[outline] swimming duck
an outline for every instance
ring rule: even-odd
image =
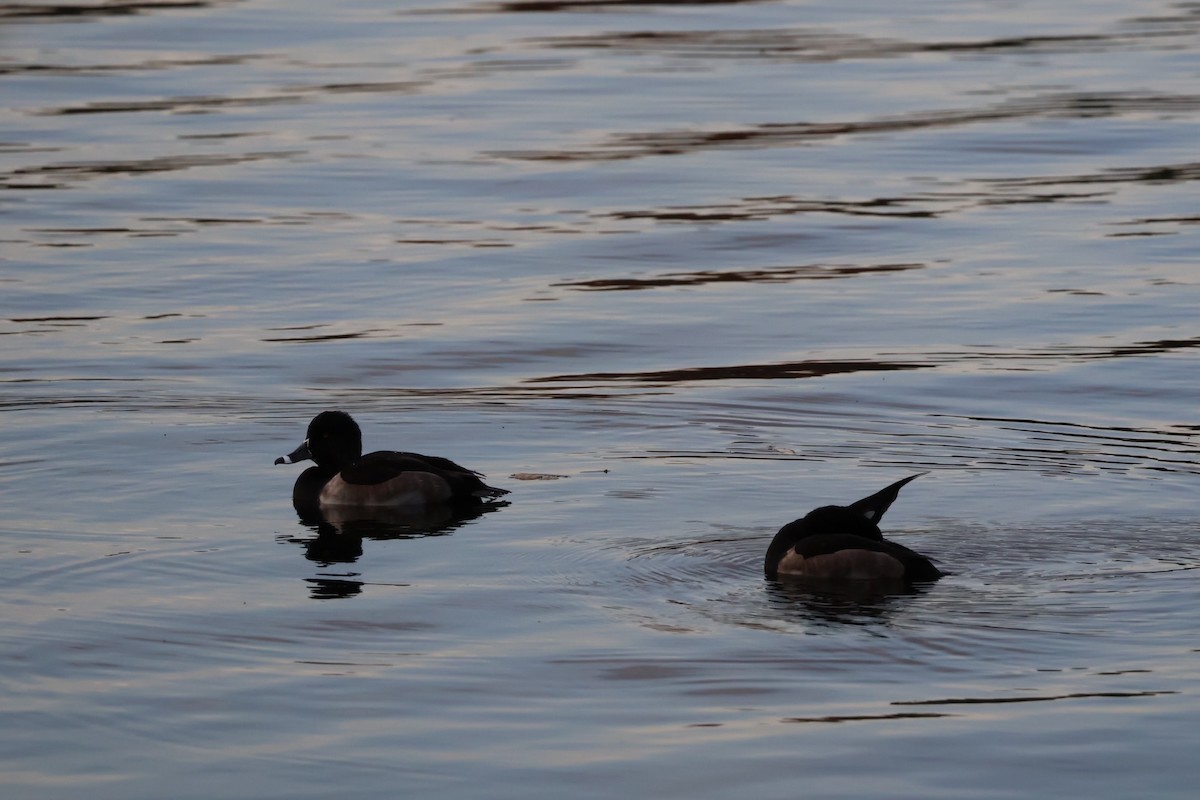
[[[908,548],[885,539],[878,526],[878,521],[896,498],[900,489],[924,472],[893,483],[877,493],[846,506],[827,506],[815,509],[802,518],[785,525],[775,536],[766,553],[763,570],[768,578],[790,576],[826,581],[932,581],[944,575],[930,560]]]
[[[474,504],[506,495],[509,491],[485,485],[479,474],[444,458],[397,451],[377,451],[363,455],[361,429],[348,413],[340,411],[326,411],[317,415],[309,424],[304,442],[292,452],[275,460],[275,464],[289,464],[311,459],[316,463],[298,477],[293,490],[293,505],[302,514],[327,507],[384,508],[413,507],[438,504]]]

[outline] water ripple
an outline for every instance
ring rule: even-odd
[[[1134,92],[1073,92],[1069,93],[1045,93],[980,107],[926,112],[858,121],[828,122],[773,122],[744,127],[713,130],[678,130],[615,134],[593,148],[580,150],[492,151],[492,157],[542,161],[600,161],[694,154],[713,149],[734,148],[794,147],[837,138],[878,135],[977,125],[993,125],[1011,120],[1045,118],[1093,118],[1195,112],[1200,106],[1200,95]],[[1136,172],[1129,179],[1142,180],[1147,173]],[[1171,177],[1175,173],[1169,169],[1163,175]]]

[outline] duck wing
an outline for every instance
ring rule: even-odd
[[[497,497],[509,492],[485,485],[479,474],[445,458],[398,451],[377,451],[365,455],[353,464],[343,469],[340,474],[343,481],[349,484],[364,485],[374,485],[395,479],[403,473],[414,472],[430,473],[439,476],[449,485],[453,496]]]

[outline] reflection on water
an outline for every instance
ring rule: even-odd
[[[885,622],[891,610],[905,598],[920,595],[929,589],[926,584],[906,584],[900,580],[893,584],[863,581],[834,586],[808,581],[783,578],[766,582],[767,601],[772,612],[784,618],[791,618],[803,625],[858,625]]]
[[[896,701],[894,705],[960,705],[1014,703],[1041,702],[1099,697],[1104,698],[1132,698],[1176,694],[1172,691],[1137,691],[1133,692],[1114,692],[1074,693],[1052,696],[995,697],[991,698],[952,698],[917,701]]]
[[[594,49],[608,52],[645,53],[694,58],[709,63],[724,58],[816,62],[871,58],[909,58],[918,54],[945,53],[964,55],[987,54],[998,52],[1062,54],[1072,52],[1121,50],[1138,46],[1156,49],[1171,46],[1171,39],[1186,41],[1200,30],[1200,16],[1192,7],[1180,4],[1180,15],[1151,19],[1146,17],[1118,21],[1108,33],[1021,36],[935,41],[907,41],[895,38],[871,37],[815,28],[738,29],[734,30],[615,30],[594,34],[542,38],[535,41],[549,47],[571,49]]]
[[[788,723],[832,723],[855,722],[890,720],[920,719],[930,719],[957,716],[952,714],[928,712],[899,712],[887,714],[861,715],[831,715],[816,717],[793,717],[785,718],[781,721]]]
[[[1054,117],[1085,118],[1151,113],[1194,113],[1200,105],[1200,97],[1193,95],[1150,95],[1139,93],[1102,95],[1055,94],[1010,100],[984,107],[927,112],[900,117],[838,122],[771,122],[746,128],[703,131],[681,130],[619,134],[591,149],[572,151],[500,151],[493,154],[499,157],[559,161],[626,159],[693,154],[717,148],[772,147],[795,147],[835,138],[900,134],[925,130],[1002,123],[1014,119]],[[1193,163],[1133,170],[1124,176],[1110,176],[1104,180],[1074,180],[1067,183],[1189,179],[1188,174],[1195,171]]]
[[[215,0],[153,0],[149,2],[125,2],[121,0],[108,0],[102,3],[56,3],[52,5],[18,4],[7,4],[0,7],[0,18],[24,19],[45,17],[71,19],[89,19],[97,17],[120,16],[149,12],[183,9],[205,8],[216,4]]]
[[[808,265],[804,266],[746,270],[708,270],[689,273],[667,273],[651,278],[615,278],[565,282],[555,285],[585,290],[608,291],[622,291],[664,287],[699,286],[715,283],[784,283],[796,280],[818,280],[851,277],[869,273],[892,272],[922,268],[923,264],[887,264],[870,266],[840,265]]]
[[[610,9],[615,10],[623,8],[653,7],[723,5],[736,5],[740,3],[755,3],[763,0],[516,0],[512,2],[503,2],[490,7],[498,11],[519,13],[536,12],[585,11]]]
[[[876,361],[856,362],[812,362],[756,365],[752,364],[718,367],[702,367],[674,370],[668,370],[639,374],[617,374],[594,373],[575,375],[549,376],[535,380],[541,382],[602,382],[606,381],[629,382],[673,383],[705,380],[786,379],[816,377],[864,371],[880,371],[918,369],[920,365],[905,363],[884,363]]]
[[[299,524],[316,534],[309,537],[281,536],[278,541],[301,546],[306,559],[324,567],[340,564],[355,564],[364,555],[363,541],[386,542],[436,536],[448,536],[471,521],[509,505],[502,501],[472,505],[435,505],[410,508],[359,508],[334,506],[302,513]],[[329,599],[354,596],[362,592],[363,581],[344,578],[323,577],[304,579],[311,584],[313,599]]]
[[[168,0],[0,6],[0,209],[5,262],[0,270],[0,556],[4,798],[159,797],[167,784],[189,796],[326,797],[332,783],[377,798],[395,790],[445,798],[606,797],[794,797],[875,797],[1136,796],[1194,795],[1197,435],[1196,123],[1200,105],[1191,64],[1200,40],[1197,4],[897,4],[691,0],[431,0],[410,4]],[[508,508],[295,518],[286,498],[293,478],[263,467],[261,455],[319,409],[361,410],[414,451],[451,453],[516,483]],[[889,528],[953,573],[935,586],[840,589],[762,580],[762,553],[781,524],[882,474],[935,472]]]

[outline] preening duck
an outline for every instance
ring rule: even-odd
[[[802,518],[784,525],[775,536],[766,553],[763,570],[768,578],[798,577],[826,582],[847,581],[933,581],[944,574],[927,558],[904,546],[885,539],[878,525],[879,520],[897,497],[900,489],[924,472],[895,482],[877,493],[846,506],[826,506],[813,510]]]

